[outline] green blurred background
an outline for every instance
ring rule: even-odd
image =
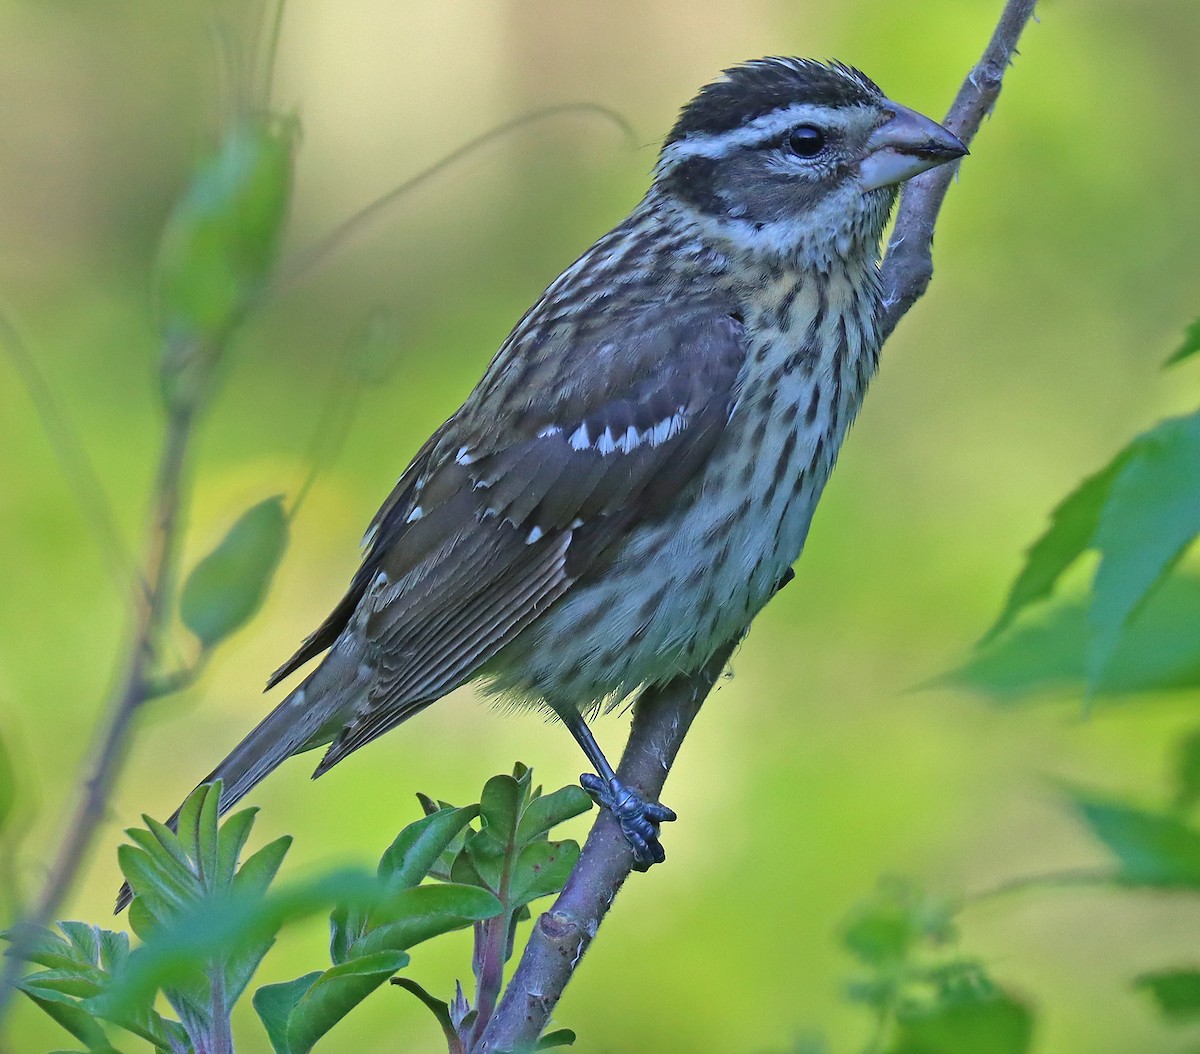
[[[1056,797],[1055,778],[1160,798],[1168,748],[1194,721],[1194,695],[1103,706],[1088,720],[1070,693],[1004,708],[963,692],[910,689],[962,661],[998,609],[1021,553],[1056,500],[1141,427],[1196,402],[1196,365],[1164,374],[1158,366],[1199,309],[1200,7],[1189,0],[1047,0],[948,200],[937,238],[935,283],[886,348],[883,367],[825,496],[794,583],[766,610],[703,712],[663,795],[682,817],[668,832],[669,865],[630,882],[555,1017],[581,1034],[576,1050],[764,1054],[820,1027],[840,1052],[862,1046],[869,1022],[841,996],[850,963],[836,941],[840,919],[885,874],[903,873],[951,894],[1104,858]],[[197,690],[147,708],[111,813],[65,915],[103,923],[118,881],[114,846],[144,810],[161,817],[263,713],[262,680],[334,603],[354,568],[360,532],[419,443],[462,399],[513,322],[550,279],[636,202],[675,109],[723,66],[767,53],[833,56],[862,67],[899,101],[939,116],[992,30],[999,0],[852,0],[839,4],[697,0],[440,0],[425,2],[294,3],[286,14],[273,105],[299,114],[304,132],[285,260],[378,194],[499,121],[556,102],[599,101],[626,114],[643,146],[631,152],[616,129],[595,116],[554,117],[484,148],[408,197],[260,313],[243,332],[199,445],[187,564],[204,554],[250,502],[301,485],[311,440],[351,338],[378,305],[398,318],[401,356],[391,377],[364,390],[345,443],[310,495],[264,613],[220,652]],[[160,430],[149,275],[158,232],[198,153],[220,127],[220,85],[206,24],[214,5],[8,0],[0,9],[0,292],[97,464],[132,546],[139,545]],[[126,608],[10,362],[0,359],[0,730],[15,756],[25,838],[9,866],[27,893],[41,883],[127,629]],[[1141,969],[1193,957],[1200,921],[1192,905],[1164,897],[1081,893],[999,900],[963,914],[964,946],[1038,1009],[1038,1054],[1192,1051],[1197,1033],[1163,1028],[1127,981]],[[414,790],[461,803],[520,758],[550,787],[576,779],[582,762],[565,732],[531,715],[499,715],[462,691],[311,786],[307,759],[288,764],[256,792],[259,838],[296,834],[285,874],[347,860],[368,865],[417,811]],[[368,1000],[325,1043],[331,1051],[430,1051],[441,1041],[416,1001],[386,989]],[[325,963],[326,932],[316,923],[285,935],[258,980],[288,979]],[[411,974],[441,993],[470,972],[466,934],[418,948]],[[30,1005],[11,1018],[12,1051],[51,1050],[67,1037]],[[247,1003],[239,1012],[245,1053],[270,1049]],[[597,731],[615,754],[628,722],[612,716]]]

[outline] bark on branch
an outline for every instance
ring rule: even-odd
[[[632,856],[618,825],[607,811],[601,811],[588,837],[578,863],[554,905],[537,919],[515,972],[496,1011],[473,1054],[492,1054],[530,1049],[545,1028],[558,1001],[632,867]],[[722,649],[701,672],[645,693],[637,704],[630,735],[618,772],[621,779],[651,800],[657,800],[687,731],[733,652],[733,644]],[[886,340],[902,317],[924,293],[932,276],[932,240],[938,213],[958,166],[949,164],[912,179],[903,190],[894,230],[881,266],[885,310],[882,334]],[[1036,0],[1008,0],[984,54],[966,77],[943,123],[968,146],[994,105],[1022,31],[1032,16]]]

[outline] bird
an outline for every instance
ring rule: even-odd
[[[468,681],[503,699],[531,704],[561,719],[596,770],[580,778],[585,790],[618,820],[639,871],[665,859],[659,826],[676,815],[620,781],[590,732],[586,719],[651,687],[699,670],[721,646],[740,637],[791,571],[838,453],[878,363],[881,338],[880,239],[903,181],[964,156],[966,147],[942,125],[890,99],[864,72],[839,62],[770,56],[731,67],[686,103],[663,143],[645,197],[555,279],[519,320],[465,401],[421,447],[378,512],[364,537],[362,561],[341,602],[268,681],[272,687],[324,652],[324,658],[202,782],[221,780],[222,813],[288,757],[324,746],[314,778]]]

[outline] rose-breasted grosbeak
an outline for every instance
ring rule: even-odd
[[[362,565],[336,609],[271,678],[272,685],[327,649],[325,659],[207,778],[222,778],[224,811],[288,756],[327,745],[316,776],[468,680],[482,679],[490,691],[547,707],[565,721],[599,772],[583,785],[619,818],[640,868],[662,858],[657,825],[674,814],[620,784],[583,722],[583,714],[700,667],[720,645],[744,633],[801,551],[818,498],[878,361],[878,245],[900,182],[967,153],[939,124],[889,100],[869,78],[846,65],[767,57],[729,70],[686,105],[663,147],[649,191],[634,211],[557,278],[517,324],[464,404],[424,444],[373,521]]]

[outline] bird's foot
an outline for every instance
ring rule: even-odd
[[[581,776],[580,781],[583,788],[600,807],[608,809],[620,825],[621,829],[633,852],[635,870],[646,872],[654,863],[661,863],[665,858],[665,852],[659,840],[659,827],[661,823],[676,820],[676,815],[673,810],[659,803],[647,801],[636,792],[616,779],[606,780],[596,774],[588,773]]]

